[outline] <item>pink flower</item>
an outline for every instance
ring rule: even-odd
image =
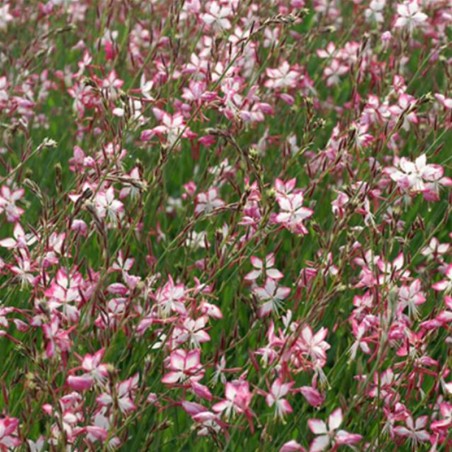
[[[12,16],[9,11],[10,5],[7,3],[0,7],[0,30],[4,31],[7,29],[8,23],[14,20],[13,14]]]
[[[116,385],[116,390],[113,395],[108,392],[103,393],[96,398],[97,402],[103,407],[107,407],[112,405],[115,399],[119,408],[122,413],[127,413],[135,410],[136,406],[133,400],[137,389],[139,376],[137,374],[132,377],[121,382]]]
[[[196,196],[195,203],[196,201],[195,214],[200,215],[198,214],[205,213],[207,214],[212,212],[216,209],[222,208],[225,204],[219,197],[217,188],[211,188],[206,192],[200,193]]]
[[[305,452],[305,450],[299,443],[294,440],[291,440],[283,445],[280,449],[279,452]]]
[[[0,213],[5,213],[7,221],[12,223],[17,222],[20,218],[24,211],[23,209],[16,206],[16,202],[20,200],[23,197],[24,193],[23,189],[12,190],[9,186],[3,185],[0,189]]]
[[[328,417],[328,426],[323,420],[311,419],[308,421],[308,425],[311,431],[316,435],[318,435],[311,444],[310,448],[310,452],[320,452],[327,449],[330,444],[332,443],[338,446],[341,445],[354,445],[362,439],[361,435],[349,433],[343,430],[338,430],[343,420],[342,410],[338,408]]]
[[[228,420],[233,415],[247,413],[249,414],[249,407],[252,397],[249,388],[249,384],[247,381],[239,380],[234,380],[234,381],[226,383],[225,390],[225,400],[215,404],[212,408],[214,412],[222,412]]]
[[[269,78],[265,83],[265,86],[272,89],[295,88],[300,75],[297,71],[291,70],[290,66],[288,62],[284,61],[277,69],[273,69],[267,68],[266,73]]]
[[[227,6],[221,6],[215,1],[207,3],[207,13],[202,14],[201,18],[204,23],[211,27],[216,31],[227,30],[231,28],[231,23],[228,17],[231,16],[232,12],[231,8]]]
[[[438,93],[434,95],[437,101],[445,108],[449,110],[451,110],[452,108],[452,98],[448,98],[443,95],[439,93]]]
[[[277,194],[276,199],[282,212],[276,215],[276,222],[282,225],[287,229],[296,234],[304,235],[308,233],[306,228],[302,222],[313,215],[313,211],[310,209],[302,206],[304,198],[302,192],[297,192],[290,194]]]
[[[118,222],[123,216],[124,211],[124,207],[123,203],[115,198],[115,193],[113,187],[109,187],[106,191],[101,191],[96,195],[95,200],[95,207],[99,218],[103,219],[107,218],[110,222],[111,225],[116,226]]]
[[[269,392],[266,397],[266,402],[269,407],[275,406],[275,417],[283,419],[285,415],[291,413],[293,410],[290,404],[284,397],[289,393],[295,382],[283,383],[281,379],[277,378],[273,383],[271,387]]]
[[[443,176],[444,170],[440,165],[434,164],[427,164],[426,159],[426,155],[422,154],[413,163],[404,157],[399,160],[395,168],[387,168],[385,170],[401,189],[414,194],[419,193],[423,193],[425,199],[431,201],[435,201],[439,199],[438,193],[441,185],[446,186],[452,185],[452,180]]]
[[[288,297],[290,293],[290,288],[286,287],[278,287],[277,281],[268,277],[265,282],[265,285],[262,287],[257,287],[253,289],[253,292],[257,297],[263,304],[259,308],[258,312],[260,317],[264,317],[272,312],[276,312],[280,309],[282,305],[282,301]]]
[[[81,368],[86,372],[83,375],[77,376],[70,375],[67,380],[68,385],[75,390],[86,390],[91,388],[96,383],[102,383],[108,378],[108,366],[105,364],[101,364],[101,362],[105,349],[101,349],[93,355],[87,354],[83,359]]]
[[[186,314],[185,302],[187,297],[186,290],[184,284],[175,284],[171,276],[169,276],[168,281],[164,286],[156,291],[155,298],[159,312],[163,317],[167,317],[172,311],[182,315]]]
[[[426,300],[425,294],[421,290],[421,282],[419,279],[415,279],[409,286],[403,285],[399,290],[399,310],[402,311],[408,307],[408,311],[410,316],[414,318],[418,318],[418,310],[417,306],[423,304]]]
[[[423,24],[427,20],[428,16],[421,11],[417,0],[410,0],[398,5],[397,6],[397,12],[398,16],[395,23],[395,28],[407,28],[411,32],[417,27]]]
[[[313,361],[318,361],[322,362],[326,361],[326,351],[329,350],[330,346],[324,339],[326,338],[328,331],[327,329],[322,327],[316,334],[313,334],[312,330],[308,325],[302,329],[301,334],[301,348],[310,356]]]
[[[60,268],[57,273],[50,286],[45,292],[45,296],[50,299],[49,306],[53,309],[63,306],[63,311],[71,321],[76,321],[79,316],[78,304],[82,301],[83,277],[77,272],[69,272],[63,268]]]
[[[326,85],[329,87],[336,85],[340,82],[340,77],[348,72],[349,68],[338,60],[337,59],[333,59],[330,64],[330,65],[325,68],[323,73],[326,78]]]
[[[446,278],[436,283],[431,287],[437,291],[444,291],[448,294],[452,289],[452,264],[450,264],[446,267],[445,272],[445,274]]]
[[[21,445],[22,441],[17,437],[18,433],[17,431],[19,426],[19,420],[15,418],[10,417],[6,417],[0,420],[0,448],[3,450],[11,450]]]
[[[414,421],[412,417],[408,416],[406,420],[406,427],[400,426],[395,427],[393,430],[396,435],[407,438],[411,443],[413,447],[417,446],[419,442],[426,442],[430,440],[430,436],[427,430],[425,430],[428,420],[428,416],[421,416]]]
[[[188,351],[181,349],[179,349],[172,352],[170,356],[170,362],[168,367],[170,371],[162,378],[162,382],[166,384],[185,383],[188,381],[198,381],[204,376],[204,371],[200,361],[200,357],[201,353],[199,349]]]
[[[275,257],[273,253],[269,253],[266,257],[264,261],[257,257],[253,256],[250,258],[252,265],[255,269],[248,273],[244,278],[245,280],[250,281],[254,281],[260,277],[265,275],[274,280],[279,280],[283,278],[283,274],[278,270],[273,267],[275,263]]]
[[[31,245],[35,243],[37,239],[36,235],[32,234],[26,234],[20,223],[16,223],[14,227],[13,234],[13,238],[9,238],[0,240],[0,246],[8,249],[21,248],[27,248]]]
[[[46,356],[51,359],[55,354],[56,348],[60,349],[63,352],[68,351],[71,346],[71,341],[69,337],[71,330],[60,330],[59,321],[58,316],[53,316],[50,324],[46,324],[42,325],[42,329],[45,337],[47,341],[46,352]]]
[[[198,436],[206,436],[213,433],[218,434],[222,429],[226,427],[225,423],[221,421],[218,414],[213,413],[200,404],[194,402],[182,401],[182,406],[187,413],[191,416],[193,420],[199,424],[198,431]]]
[[[303,386],[298,389],[305,398],[309,404],[315,407],[318,407],[322,405],[325,399],[325,397],[316,389],[310,386]]]
[[[183,115],[178,113],[171,115],[157,108],[152,109],[158,121],[162,121],[160,125],[151,129],[144,130],[141,135],[141,140],[146,142],[150,140],[152,137],[166,135],[166,144],[169,148],[175,146],[180,138],[192,138],[196,136],[185,123]]]

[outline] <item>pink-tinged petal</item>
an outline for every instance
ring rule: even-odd
[[[308,426],[313,433],[317,435],[321,434],[325,434],[328,432],[327,427],[324,421],[316,419],[311,419],[309,420],[308,421]]]
[[[291,440],[283,445],[279,451],[280,452],[301,452],[305,450],[299,443],[294,440]]]
[[[94,380],[91,376],[87,375],[83,375],[85,376],[69,376],[67,379],[67,384],[73,389],[77,391],[84,391],[90,389],[93,385],[94,384]]]
[[[164,376],[161,381],[166,384],[173,384],[178,382],[181,376],[181,373],[179,372],[169,372],[168,374],[164,375]]]
[[[15,247],[16,246],[16,242],[14,239],[10,238],[5,238],[7,239],[0,240],[0,246],[5,247],[3,248],[11,249]]]
[[[311,406],[317,407],[323,404],[325,397],[317,390],[313,388],[308,386],[304,386],[304,387],[299,388],[299,390],[306,399]]]
[[[210,391],[206,386],[196,382],[192,381],[191,384],[194,393],[199,397],[207,400],[210,401],[212,400],[212,395]]]
[[[206,408],[200,404],[193,402],[183,401],[182,404],[183,409],[190,415],[192,416],[200,413],[207,410],[206,409]]]
[[[328,421],[329,431],[338,429],[341,424],[343,420],[342,409],[338,408],[329,416]]]
[[[417,440],[422,442],[426,442],[430,440],[430,436],[428,432],[426,430],[416,431],[416,436]]]
[[[440,281],[432,285],[432,287],[434,290],[441,291],[445,290],[448,286],[448,282],[445,280],[441,281]]]
[[[428,420],[428,416],[421,416],[415,420],[415,429],[418,430],[422,429],[427,426]]]
[[[278,299],[282,299],[282,300],[288,297],[291,291],[291,289],[287,287],[279,287],[276,292],[276,296]]]
[[[406,437],[411,435],[411,431],[409,430],[405,427],[401,426],[398,426],[393,429],[393,432],[400,436]]]
[[[354,434],[347,432],[343,430],[339,430],[336,435],[336,443],[340,445],[350,445],[354,444],[358,442],[362,439],[362,436],[358,434]]]
[[[304,328],[303,329],[301,334],[303,339],[306,343],[310,343],[310,340],[311,342],[313,336],[312,329],[308,326]]]
[[[190,369],[199,365],[200,363],[200,351],[198,348],[187,353],[186,358],[186,366],[189,370]]]
[[[261,271],[259,270],[253,270],[247,274],[244,278],[247,281],[253,281],[257,279],[261,274]]]
[[[221,412],[225,410],[229,405],[229,402],[226,400],[214,404],[212,407],[212,410],[216,412]]]
[[[270,296],[270,295],[266,289],[261,287],[260,287],[253,289],[254,294],[258,296],[259,299],[264,300],[268,299]]]
[[[293,409],[289,402],[285,399],[283,399],[279,401],[279,403],[281,407],[283,412],[286,413],[292,413],[293,411]]]
[[[278,280],[283,278],[284,276],[279,270],[270,268],[272,269],[267,270],[267,276],[275,280]],[[289,291],[290,293],[290,288]]]
[[[263,264],[262,260],[257,257],[253,256],[250,259],[253,266],[254,267],[257,269],[262,269],[263,265]]]
[[[403,253],[400,253],[396,258],[393,263],[393,265],[396,270],[400,270],[403,266],[404,262],[404,257]]]
[[[175,351],[171,353],[170,360],[171,368],[175,370],[181,370],[185,368],[186,352],[183,350],[175,350]]]
[[[275,261],[275,257],[274,253],[269,253],[271,254],[267,255],[265,260],[266,262],[266,267],[268,267],[269,268],[274,266]]]
[[[312,216],[314,212],[312,209],[302,207],[298,209],[296,213],[298,221],[299,220],[303,220],[308,218]]]
[[[259,307],[258,311],[258,315],[260,318],[264,317],[268,315],[272,312],[273,308],[273,303],[270,301],[263,304],[263,305]]]
[[[330,444],[330,440],[328,436],[326,435],[321,435],[323,436],[316,437],[313,441],[310,446],[310,452],[321,452],[326,449],[329,445]]]

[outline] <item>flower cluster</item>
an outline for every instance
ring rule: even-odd
[[[0,10],[0,339],[2,353],[0,368],[0,450],[67,450],[279,450],[283,452],[338,450],[450,450],[452,421],[450,356],[452,308],[450,133],[452,125],[452,104],[449,44],[452,8],[446,0],[250,0],[163,1],[3,0]]]

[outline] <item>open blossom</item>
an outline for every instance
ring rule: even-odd
[[[421,254],[429,259],[437,258],[441,256],[447,252],[449,248],[449,244],[445,243],[444,244],[439,242],[439,240],[435,237],[433,237],[430,241],[428,245],[421,250]]]
[[[314,334],[309,326],[307,326],[302,329],[301,334],[301,348],[310,356],[313,361],[326,361],[326,351],[329,350],[330,346],[324,339],[326,338],[328,331],[326,328],[320,328],[318,332]]]
[[[374,21],[378,23],[380,23],[384,22],[384,9],[386,5],[386,0],[371,0],[369,7],[365,10],[364,14],[366,18],[366,20],[370,21]]]
[[[355,434],[342,430],[338,430],[343,421],[342,410],[339,408],[329,415],[328,424],[321,420],[315,419],[311,419],[308,421],[308,425],[311,431],[316,435],[318,435],[311,444],[310,448],[310,452],[320,452],[327,449],[332,444],[337,446],[344,445],[348,445],[350,446],[357,443],[362,439],[362,435]]]
[[[340,76],[345,74],[350,70],[347,66],[343,64],[337,59],[333,59],[329,65],[324,70],[324,75],[326,78],[326,84],[328,87],[336,85],[340,82]]]
[[[283,274],[275,268],[273,268],[275,263],[275,255],[272,253],[265,257],[265,260],[261,260],[260,258],[253,256],[251,258],[251,262],[254,269],[246,275],[244,279],[248,281],[253,281],[257,280],[260,276],[267,276],[272,279],[277,281],[283,278]]]
[[[208,3],[206,8],[207,12],[201,15],[203,22],[207,25],[212,27],[216,31],[220,31],[227,30],[231,28],[231,23],[229,19],[232,13],[231,8],[227,6],[221,6],[217,1],[213,1]]]
[[[123,203],[115,198],[114,187],[110,187],[105,191],[101,191],[96,195],[95,202],[96,211],[101,219],[108,218],[112,225],[116,225],[119,219],[121,219],[123,215],[124,209]]]
[[[419,416],[414,422],[413,417],[409,416],[406,420],[406,426],[398,426],[393,429],[394,433],[399,436],[407,438],[414,447],[418,446],[419,442],[425,442],[429,441],[430,437],[429,433],[425,428],[428,422],[428,416]]]
[[[266,402],[269,407],[275,407],[275,416],[283,420],[285,415],[291,413],[293,410],[290,404],[284,397],[289,394],[294,382],[283,383],[281,379],[277,378],[272,384],[269,392],[266,396]]]
[[[278,68],[274,69],[267,69],[266,73],[269,79],[265,82],[265,86],[269,88],[274,89],[295,88],[298,80],[300,76],[298,72],[294,70],[291,70],[290,66],[287,62],[283,62]]]
[[[172,352],[170,356],[169,368],[170,372],[164,375],[162,382],[166,384],[184,383],[193,381],[196,382],[200,380],[204,375],[204,371],[200,361],[200,350],[196,349],[189,351],[179,349]]]
[[[276,199],[282,212],[276,215],[276,222],[282,225],[293,233],[304,235],[309,233],[303,223],[303,221],[309,218],[313,215],[313,211],[309,208],[303,207],[304,196],[301,192],[277,195]]]
[[[415,28],[421,25],[427,20],[428,16],[424,13],[421,10],[418,3],[418,0],[410,0],[398,5],[397,6],[397,12],[398,16],[395,23],[395,27],[400,28],[407,28],[411,32]]]
[[[408,308],[408,311],[411,317],[416,318],[418,317],[418,306],[424,303],[426,300],[425,294],[421,290],[421,280],[415,279],[409,286],[405,285],[399,289],[399,301],[400,305],[399,308],[402,312],[406,308]]]
[[[174,331],[174,339],[178,344],[182,344],[188,341],[191,347],[197,348],[201,345],[199,344],[210,341],[210,336],[205,330],[207,323],[207,316],[202,316],[196,319],[196,320],[188,317],[184,319],[182,324],[180,327],[176,327]]]
[[[206,213],[210,213],[214,210],[222,207],[225,205],[224,201],[219,198],[218,189],[216,188],[212,188],[207,191],[208,192],[200,193],[197,195],[195,200],[196,204],[195,211],[196,214]]]
[[[110,406],[116,401],[117,405],[122,413],[128,413],[135,410],[136,408],[134,401],[139,379],[139,375],[137,374],[129,378],[116,384],[115,392],[112,395],[108,392],[103,393],[97,397],[97,401],[101,406],[106,407]]]
[[[289,296],[290,292],[290,288],[286,287],[279,287],[277,281],[269,277],[268,277],[263,287],[257,287],[253,289],[253,293],[258,297],[259,301],[263,303],[259,308],[259,316],[263,317],[273,312],[278,312],[281,306],[283,301]]]
[[[60,268],[51,283],[49,288],[45,290],[45,295],[49,300],[49,306],[52,310],[63,306],[63,312],[73,321],[77,320],[79,316],[78,304],[82,301],[82,291],[84,282],[81,274],[75,271],[70,272],[62,268]]]
[[[443,177],[444,171],[440,165],[434,164],[427,164],[426,154],[422,154],[413,162],[404,157],[400,159],[396,167],[386,169],[386,171],[402,190],[408,191],[411,193],[417,193],[421,192],[427,200],[438,200],[438,190],[441,185],[448,186],[452,185],[452,181],[448,177]]]
[[[18,436],[19,419],[14,418],[10,417],[6,417],[0,420],[0,448],[3,450],[12,450],[20,446],[22,442]]]
[[[108,374],[108,366],[101,363],[102,358],[105,350],[102,349],[92,355],[88,354],[83,358],[81,369],[85,372],[80,376],[76,376],[72,375],[68,377],[67,382],[70,387],[76,390],[86,390],[91,388],[96,383],[101,383],[107,380]]]
[[[33,244],[37,241],[37,237],[33,234],[26,234],[20,223],[16,223],[13,232],[13,238],[9,238],[0,240],[0,246],[8,249],[19,248],[27,248]]]
[[[166,136],[166,144],[168,147],[172,147],[176,145],[180,138],[192,138],[196,136],[185,123],[183,115],[180,113],[170,114],[155,107],[153,110],[155,116],[162,124],[151,129],[146,129],[141,134],[141,140],[145,142],[149,141],[153,136]]]
[[[446,278],[436,283],[432,286],[435,290],[440,291],[444,291],[448,293],[452,291],[452,264],[450,264],[446,267],[445,272],[445,274]]]
[[[213,411],[221,413],[228,419],[233,415],[242,414],[249,414],[249,407],[252,397],[252,395],[249,389],[249,384],[247,381],[239,380],[233,380],[235,381],[225,383],[225,399],[222,401],[217,403],[212,407]]]
[[[180,314],[185,314],[186,312],[185,304],[187,296],[186,290],[184,284],[180,283],[176,285],[171,276],[169,276],[167,283],[156,291],[155,298],[159,312],[162,316],[167,317],[172,311]]]
[[[14,17],[9,13],[10,5],[7,3],[0,7],[0,30],[6,30],[9,22],[13,21]]]
[[[7,185],[3,185],[0,189],[0,213],[5,213],[7,221],[13,223],[18,221],[23,213],[24,213],[24,209],[20,208],[16,204],[24,195],[24,189],[12,189]]]
[[[60,322],[58,317],[54,315],[51,320],[49,324],[42,325],[42,330],[47,344],[45,349],[47,358],[51,358],[55,356],[57,349],[63,352],[70,350],[72,343],[69,336],[71,330],[66,330],[60,329]]]

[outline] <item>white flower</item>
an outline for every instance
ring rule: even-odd
[[[228,18],[231,14],[232,11],[231,8],[224,6],[220,7],[220,5],[216,2],[211,2],[207,9],[208,12],[202,15],[201,17],[204,23],[212,27],[215,31],[219,31],[226,30],[231,28],[231,23]]]
[[[417,0],[411,0],[397,6],[397,10],[398,16],[395,23],[395,27],[400,28],[407,28],[411,32],[415,28],[420,25],[427,20],[428,16],[421,11],[417,2]]]
[[[0,30],[6,30],[8,23],[12,21],[14,19],[12,15],[9,12],[10,4],[6,4],[1,7],[0,8]]]

